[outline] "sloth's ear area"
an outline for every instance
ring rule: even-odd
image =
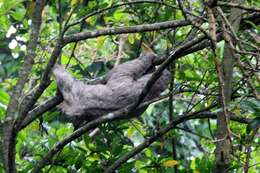
[[[137,59],[143,60],[141,61],[151,62],[146,64],[149,64],[154,65],[153,61],[154,63],[155,59],[159,58],[158,57],[157,54],[154,53],[154,52],[151,52],[147,53],[142,53],[140,57]]]

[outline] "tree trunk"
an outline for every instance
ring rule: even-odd
[[[228,124],[230,118],[228,114],[227,120],[223,112],[219,112],[218,114],[217,112],[217,137],[218,141],[216,145],[215,155],[216,161],[216,168],[215,172],[218,173],[227,173],[229,168],[230,160],[231,148],[231,140],[228,138],[230,134],[229,133]],[[223,89],[226,106],[228,106],[229,103],[231,99],[232,87],[232,78],[234,62],[234,55],[232,51],[233,51],[226,42],[224,49],[222,65],[223,69],[223,75],[224,85]],[[241,18],[242,10],[240,9],[232,8],[230,14],[229,19],[228,19],[234,31],[236,32],[238,31]],[[234,3],[240,3],[243,1],[241,0],[234,0]]]
[[[6,173],[16,173],[15,156],[15,152],[16,152],[15,148],[16,142],[16,133],[14,132],[13,125],[13,121],[6,121],[4,124],[3,128],[4,134],[3,132],[4,138],[3,136],[4,141],[3,148],[2,147],[4,158],[4,164]]]

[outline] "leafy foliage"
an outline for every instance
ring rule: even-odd
[[[83,0],[59,0],[54,1],[48,1],[42,14],[43,18],[34,65],[25,88],[26,94],[33,90],[39,84],[45,68],[50,59],[52,50],[61,31],[65,26],[66,21],[69,20],[68,25],[79,22],[67,30],[66,35],[115,27],[129,26],[173,20],[183,20],[182,12],[177,9],[178,5],[173,1],[166,0],[161,3],[136,3],[121,5],[116,8],[110,8],[113,4],[121,4],[114,0],[91,1]],[[140,117],[126,121],[116,121],[100,125],[97,133],[93,137],[88,132],[65,147],[42,172],[102,172],[120,158],[170,123],[168,102],[166,98],[149,106],[145,113]],[[201,119],[196,119],[179,124],[175,129],[162,136],[154,143],[140,152],[118,168],[118,172],[138,172],[142,173],[155,172],[173,172],[176,166],[180,172],[206,173],[215,171],[214,163],[215,135],[217,127],[217,120]],[[19,70],[25,60],[25,56],[28,44],[32,13],[35,3],[34,1],[15,0],[1,0],[0,6],[0,121],[4,122],[7,107],[10,100],[11,91],[17,80]],[[174,118],[212,106],[211,112],[216,113],[223,111],[217,104],[219,97],[219,82],[214,63],[213,54],[207,49],[187,55],[176,61],[174,71],[172,75],[174,79],[174,89],[173,110]],[[246,159],[245,146],[251,145],[250,173],[260,172],[260,140],[258,132],[253,140],[248,145],[247,137],[260,127],[260,102],[252,96],[253,92],[242,72],[235,66],[233,74],[233,93],[228,109],[237,117],[251,119],[247,125],[231,121],[230,126],[232,133],[232,144],[234,149],[231,172],[242,172]],[[18,134],[16,146],[16,164],[19,172],[29,172],[48,151],[58,142],[74,131],[72,124],[62,122],[58,108],[52,108],[30,124]],[[120,35],[108,35],[68,44],[63,50],[60,61],[64,66],[68,65],[68,69],[77,79],[86,80],[100,77],[107,73],[114,65],[117,60],[120,43]],[[149,32],[129,33],[123,40],[123,52],[120,58],[121,62],[127,61],[136,57],[142,52],[146,51],[146,45],[162,56],[168,54],[170,49],[179,46],[194,28],[190,25],[180,28]],[[237,34],[247,43],[247,51],[255,50],[251,47],[260,47],[251,34],[241,31]],[[37,105],[56,95],[56,85],[53,81],[38,101]],[[190,8],[197,16],[203,9],[201,1],[190,1]],[[244,65],[248,61],[255,66],[259,65],[259,60],[250,55],[242,55],[241,60]],[[222,56],[225,43],[220,41],[218,52]],[[260,6],[259,1],[248,1],[244,4],[255,6]],[[259,81],[254,75],[251,82],[259,89]],[[259,34],[260,30],[259,26],[254,26],[250,33]],[[80,20],[84,17],[106,8],[104,11]],[[177,158],[172,157],[175,148],[177,152]],[[0,172],[3,172],[3,164],[0,164]],[[196,35],[202,35],[198,31]],[[219,57],[220,62],[223,57]]]

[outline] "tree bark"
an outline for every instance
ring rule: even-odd
[[[230,115],[225,116],[223,112],[219,112],[218,114],[217,112],[217,137],[218,141],[216,145],[215,155],[216,161],[216,167],[215,172],[218,173],[224,173],[228,172],[230,161],[230,155],[232,151],[231,141],[228,126]],[[224,83],[223,90],[224,96],[222,101],[225,102],[228,107],[228,105],[231,99],[232,87],[232,80],[234,61],[234,53],[232,49],[230,48],[228,44],[225,44],[224,48],[222,64],[223,70],[223,79]],[[242,11],[241,9],[233,8],[232,7],[229,18],[228,20],[236,33],[238,31],[241,19]],[[243,1],[241,0],[235,0],[235,3],[240,3]]]
[[[42,17],[41,15],[45,4],[45,0],[37,0],[35,3],[34,9],[32,17],[32,29],[30,35],[30,40],[28,44],[28,50],[26,55],[24,58],[24,62],[22,68],[20,69],[19,76],[17,83],[13,89],[11,97],[9,104],[7,108],[5,120],[4,124],[3,139],[4,139],[2,151],[3,151],[4,165],[6,173],[17,173],[15,159],[16,149],[15,151],[16,143],[16,137],[18,133],[15,127],[15,120],[19,113],[20,106],[19,104],[22,93],[25,85],[27,81],[33,65],[36,54],[37,43],[39,36]]]

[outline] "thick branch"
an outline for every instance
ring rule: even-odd
[[[36,119],[41,115],[47,111],[58,105],[63,99],[62,96],[58,95],[48,100],[35,108],[29,112],[27,116],[25,118],[20,126],[19,130],[23,129],[24,128],[29,124]]]
[[[64,45],[68,44],[69,43],[96,37],[104,35],[110,35],[121,34],[130,33],[143,32],[154,31],[159,30],[172,28],[176,27],[180,27],[184,26],[191,25],[191,22],[187,20],[181,20],[179,21],[172,21],[160,22],[151,24],[147,24],[132,26],[126,27],[110,28],[102,30],[97,30],[86,32],[82,32],[74,34],[69,35],[64,38]],[[252,27],[245,21],[247,20],[252,22],[256,25],[260,23],[260,13],[255,13],[243,19],[243,22],[241,27],[245,28]]]
[[[176,21],[174,20],[175,21],[158,22],[160,23],[147,24],[132,26],[126,27],[110,28],[101,30],[97,30],[88,32],[83,32],[75,34],[72,34],[68,36],[64,37],[64,43],[67,44],[69,43],[96,37],[104,35],[113,35],[118,34],[144,32],[150,31],[154,31],[159,30],[172,28],[185,26],[190,25],[190,22],[185,20]]]

